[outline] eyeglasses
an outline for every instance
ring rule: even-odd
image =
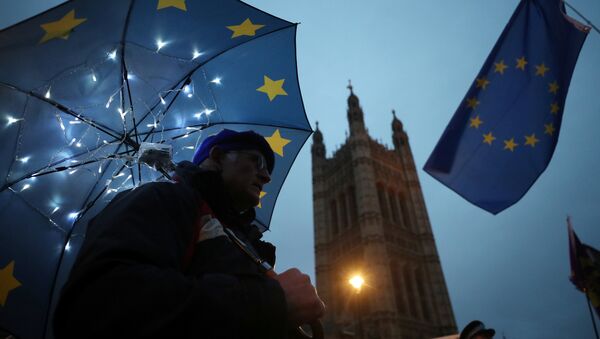
[[[264,156],[261,154],[254,153],[246,151],[231,151],[227,153],[230,154],[242,154],[246,156],[246,158],[253,162],[255,164],[257,171],[261,171],[267,169],[267,162]]]

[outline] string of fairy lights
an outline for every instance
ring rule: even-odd
[[[41,168],[35,168],[26,174],[8,182],[3,189],[7,188],[18,196],[35,189],[36,178],[60,172],[70,177],[83,169],[98,180],[107,177],[102,193],[92,199],[93,203],[102,196],[109,198],[120,191],[138,186],[142,182],[141,165],[137,157],[140,144],[132,140],[149,141],[158,144],[167,144],[181,138],[187,138],[196,133],[198,137],[173,150],[173,157],[177,157],[180,153],[193,151],[202,137],[201,131],[211,125],[212,115],[219,110],[211,86],[208,85],[210,104],[196,93],[194,83],[189,75],[183,85],[164,90],[155,90],[155,103],[149,103],[137,97],[127,103],[126,96],[132,82],[141,81],[147,86],[152,86],[135,72],[126,72],[118,88],[111,92],[103,105],[107,113],[117,114],[121,122],[121,131],[117,131],[86,116],[84,112],[99,108],[91,106],[72,107],[67,109],[54,100],[61,82],[78,76],[92,86],[102,83],[102,67],[107,67],[106,63],[124,63],[119,58],[119,48],[104,53],[104,57],[92,65],[79,65],[62,72],[50,80],[42,91],[43,95],[27,92],[29,99],[36,98],[56,107],[56,123],[65,141],[49,158],[46,164]],[[176,117],[181,121],[196,121],[185,126],[166,128],[161,122],[170,114],[175,114],[169,109],[180,94],[187,100],[196,100],[200,109],[193,112],[187,117]],[[32,205],[38,213],[44,215],[53,226],[65,229],[52,217],[64,207],[54,201],[61,201],[60,197],[54,197],[49,204],[49,210],[43,211]],[[19,134],[13,165],[28,166],[35,154],[23,154],[21,149],[22,137]],[[18,117],[11,115],[5,115],[6,128],[11,128],[27,123],[27,107],[24,107],[22,116]],[[206,83],[214,86],[222,86],[222,77],[208,79],[204,70],[200,69],[194,74],[203,76]],[[146,51],[166,56],[163,52],[170,42],[156,39],[156,49]],[[78,220],[86,209],[85,205],[81,210],[75,210],[67,213],[67,219],[72,224]],[[204,54],[197,49],[193,49],[189,60],[177,60],[197,63]],[[116,163],[112,173],[105,173],[112,163]],[[161,174],[157,172],[150,180],[160,180]],[[95,137],[95,143],[89,143],[90,136]],[[11,178],[13,166],[6,177]],[[139,111],[146,112],[140,118]],[[136,123],[134,115],[139,115]],[[134,172],[138,166],[137,176]],[[134,113],[134,105],[138,111]]]

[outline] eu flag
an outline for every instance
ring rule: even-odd
[[[569,249],[571,268],[570,280],[575,285],[577,289],[585,293],[589,301],[600,318],[600,251],[581,242],[574,231],[569,219],[568,218]]]
[[[522,0],[518,6],[436,146],[424,167],[425,171],[472,203],[492,213],[496,214],[517,202],[528,190],[548,165],[554,151],[558,139],[566,96],[575,64],[589,28],[566,16],[564,6],[560,0]]]

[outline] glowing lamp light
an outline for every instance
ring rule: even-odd
[[[166,105],[166,102],[162,96],[160,96],[159,95],[160,99],[162,105]]]
[[[65,251],[68,251],[66,252],[70,251],[71,248],[70,241],[65,245]]]
[[[68,219],[70,220],[74,220],[79,216],[79,212],[72,212],[68,214]]]
[[[82,144],[79,142],[77,142],[76,145],[76,147],[80,148],[81,146],[82,148]]]
[[[51,97],[51,92],[50,87],[45,94],[45,97],[46,99],[50,99]]]
[[[356,275],[349,279],[349,282],[355,290],[360,291],[365,282],[363,278],[359,275]]]
[[[187,94],[188,92],[189,94],[191,90],[189,85],[185,85],[183,88],[183,92]]]
[[[117,52],[117,50],[114,50],[112,51],[107,54],[108,58],[108,59],[112,60],[116,60]]]
[[[221,80],[223,80],[219,77],[217,77],[209,82],[219,85],[221,84]]]
[[[20,192],[22,192],[30,188],[32,186],[29,184],[25,184],[22,188]]]
[[[68,174],[71,175],[75,173],[76,171],[77,173],[77,169],[71,171],[69,171]]]
[[[93,82],[97,82],[97,78],[95,74],[93,72],[92,74],[92,78]]]
[[[127,75],[127,79],[130,80],[136,79],[135,78],[135,76],[133,74],[129,73]]]
[[[50,214],[53,214],[59,210],[61,208],[58,206],[56,206]]]
[[[18,158],[15,160],[19,161],[24,164],[28,162],[31,157],[29,156],[27,156],[22,158]]]
[[[111,96],[107,102],[105,106],[106,108],[110,108],[109,107],[113,100],[113,96]]]

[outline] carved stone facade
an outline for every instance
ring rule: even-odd
[[[395,114],[392,123],[394,149],[388,149],[370,137],[364,124],[363,111],[350,85],[347,115],[351,131],[346,143],[334,153],[332,158],[327,158],[322,134],[318,127],[313,136],[312,155],[314,218],[317,290],[329,308],[324,323],[327,339],[350,338],[401,338],[405,339],[430,338],[457,332],[452,309],[407,135]],[[357,294],[348,281],[351,275],[359,272],[364,276],[366,284]]]

